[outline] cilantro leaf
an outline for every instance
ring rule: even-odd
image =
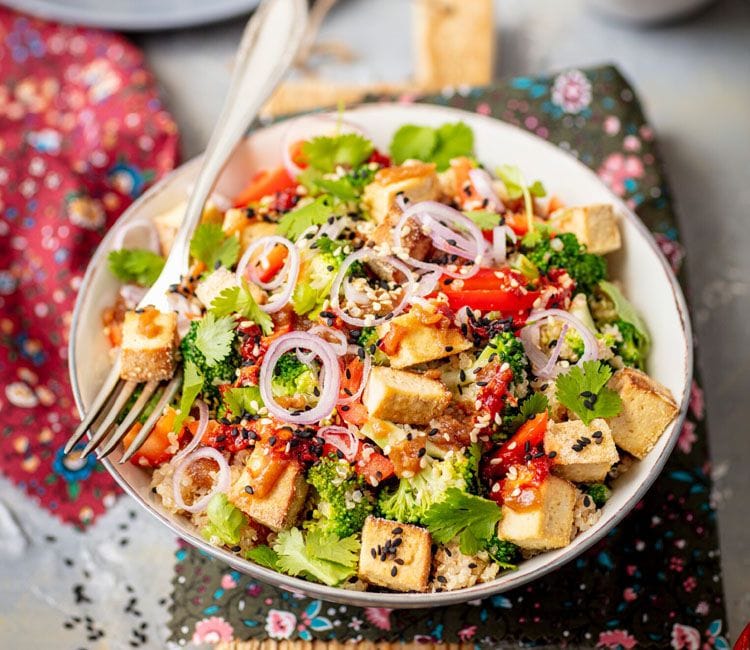
[[[293,241],[300,237],[303,232],[313,225],[321,225],[325,223],[329,217],[334,215],[331,203],[330,197],[324,195],[319,197],[312,202],[302,207],[285,214],[279,222],[277,228],[277,233]]]
[[[260,409],[264,404],[258,386],[249,386],[247,387],[232,387],[225,390],[222,394],[222,398],[226,406],[231,412],[233,416],[238,417],[245,412],[252,414],[257,414]]]
[[[424,514],[422,522],[430,531],[434,539],[439,543],[446,543],[455,537],[459,538],[461,552],[472,556],[483,548],[483,544],[494,535],[496,526],[501,517],[501,510],[495,502],[481,497],[466,493],[456,488],[450,488],[446,491],[444,500],[432,504]]]
[[[370,140],[357,133],[346,133],[335,136],[318,136],[302,144],[302,153],[308,165],[323,172],[333,172],[339,165],[353,168],[359,166],[368,159],[374,150],[374,146]]]
[[[246,558],[251,560],[257,564],[274,570],[279,570],[278,562],[279,558],[278,554],[270,547],[266,545],[258,545],[246,551],[245,556]]]
[[[186,419],[195,400],[203,388],[204,378],[195,363],[191,360],[186,360],[184,364],[182,392],[180,400],[180,412],[175,418],[173,428],[174,432],[179,432],[185,419]]]
[[[219,318],[233,314],[237,314],[258,324],[265,335],[271,334],[273,330],[273,322],[271,316],[260,308],[251,293],[246,281],[243,280],[242,286],[227,287],[212,301],[209,311]]]
[[[438,146],[438,138],[437,131],[431,127],[408,124],[399,128],[394,135],[390,147],[390,154],[395,163],[400,164],[409,159],[415,159],[428,161]]]
[[[323,533],[319,531],[308,531],[306,539],[297,527],[279,533],[272,548],[278,555],[277,568],[291,575],[302,575],[331,586],[339,584],[354,574],[358,557],[359,541],[354,537],[339,539],[333,535]]]
[[[462,122],[456,123],[446,123],[435,129],[427,126],[409,125],[404,125],[394,134],[390,147],[390,153],[395,163],[400,164],[409,159],[416,159],[435,163],[439,172],[449,168],[451,158],[473,155],[474,139],[473,132],[469,126]]]
[[[561,403],[578,416],[587,426],[595,418],[610,418],[615,416],[620,412],[622,404],[619,395],[614,391],[605,387],[612,375],[612,368],[598,361],[586,361],[582,365],[573,367],[565,373],[558,376],[556,380],[556,396]]]
[[[228,268],[234,265],[239,258],[240,246],[238,237],[234,235],[227,237],[220,224],[210,223],[202,223],[197,227],[190,244],[190,252],[193,257],[204,263],[209,270],[213,270],[218,263]]]
[[[512,428],[516,429],[532,417],[547,410],[549,406],[548,398],[542,393],[533,393],[521,403],[519,413],[511,419],[509,423]]]
[[[464,213],[471,220],[483,231],[491,230],[500,224],[500,215],[489,211],[469,211]]]
[[[528,190],[531,195],[538,198],[546,197],[546,190],[542,182],[536,179],[528,188]]]
[[[124,282],[138,284],[144,286],[152,286],[164,267],[165,262],[164,258],[149,250],[135,249],[121,249],[112,251],[108,255],[108,265],[111,272],[119,279]]]
[[[228,316],[217,318],[209,311],[198,324],[195,341],[196,348],[204,355],[206,363],[209,367],[214,366],[230,353],[235,336],[235,325],[234,318]]]

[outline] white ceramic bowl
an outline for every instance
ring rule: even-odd
[[[670,389],[680,405],[680,413],[648,456],[615,482],[613,494],[597,524],[575,538],[569,546],[537,556],[521,564],[520,568],[491,582],[456,591],[424,594],[352,592],[282,575],[207,544],[188,522],[167,512],[149,489],[149,474],[132,464],[118,464],[119,450],[103,463],[122,487],[150,513],[185,540],[244,573],[277,586],[327,600],[358,605],[402,608],[439,606],[481,598],[516,587],[557,569],[599,540],[635,506],[662,469],[674,445],[686,411],[692,367],[692,344],[688,314],[680,287],[645,226],[589,169],[551,144],[510,125],[486,117],[449,108],[420,105],[372,104],[348,111],[345,118],[361,126],[379,147],[386,148],[393,133],[403,123],[438,125],[447,121],[463,120],[475,130],[477,157],[486,164],[517,163],[528,178],[538,178],[568,204],[607,202],[614,204],[621,217],[623,248],[609,258],[611,275],[624,283],[627,295],[646,319],[654,343],[648,363],[650,374]],[[77,405],[83,411],[90,404],[109,368],[107,346],[100,323],[101,310],[113,302],[119,285],[107,270],[106,255],[110,251],[116,230],[131,219],[155,215],[183,201],[199,166],[196,158],[173,172],[133,204],[109,233],[95,253],[83,281],[74,312],[70,341],[70,373]],[[287,125],[280,123],[251,134],[229,162],[216,188],[230,197],[238,192],[255,169],[280,163],[280,144]]]

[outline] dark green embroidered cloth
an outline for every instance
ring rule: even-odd
[[[386,609],[349,607],[301,598],[256,582],[184,545],[177,551],[171,625],[172,641],[203,643],[254,638],[410,641],[470,641],[480,645],[587,645],[611,648],[643,646],[683,648],[729,648],[723,635],[724,612],[715,515],[709,500],[711,484],[701,388],[693,383],[689,415],[666,469],[640,505],[606,539],[559,571],[522,588],[483,601],[433,610],[390,611]],[[684,256],[654,136],[631,86],[613,66],[571,70],[550,76],[519,77],[482,89],[459,90],[417,99],[489,115],[519,126],[571,152],[595,171],[647,224],[672,266],[679,271]]]

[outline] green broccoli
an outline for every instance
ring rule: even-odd
[[[271,385],[274,397],[302,395],[308,401],[313,401],[318,384],[317,375],[311,367],[301,362],[294,353],[288,352],[279,358],[274,369]]]
[[[613,492],[603,483],[596,483],[585,486],[585,491],[592,499],[597,507],[602,508]]]
[[[547,233],[530,242],[533,246],[524,246],[523,251],[528,259],[543,273],[547,273],[551,268],[564,268],[575,282],[578,290],[588,295],[592,294],[598,282],[606,278],[607,274],[606,262],[603,257],[587,252],[585,246],[581,244],[573,233],[561,233],[552,238]]]
[[[615,353],[621,356],[625,365],[635,367],[639,369],[644,369],[646,356],[648,349],[648,344],[644,340],[640,331],[630,323],[619,319],[613,323],[619,329],[622,340],[618,340],[615,344]]]
[[[236,378],[236,371],[241,363],[241,358],[234,345],[227,356],[213,366],[208,365],[204,355],[197,347],[195,343],[200,320],[193,320],[187,334],[183,339],[180,345],[180,350],[184,361],[192,361],[204,378],[204,384],[202,392],[204,398],[213,405],[217,404],[220,400],[218,385],[233,382]]]
[[[369,492],[365,486],[364,478],[356,473],[348,461],[331,456],[323,458],[308,470],[307,481],[317,490],[318,500],[309,527],[344,538],[361,531],[366,518],[373,510],[372,500]]]
[[[501,539],[495,535],[486,542],[485,549],[493,560],[505,569],[515,570],[520,556],[520,550],[518,546],[510,541]]]
[[[478,470],[479,452],[473,447],[463,453],[451,453],[443,460],[432,460],[426,467],[413,477],[401,479],[394,489],[384,489],[380,492],[377,504],[378,513],[385,518],[406,523],[420,523],[425,513],[432,504],[443,500],[445,492],[450,488],[456,488],[466,492],[475,489]]]
[[[515,380],[520,382],[525,379],[529,363],[525,353],[523,345],[520,339],[515,336],[512,331],[504,331],[493,337],[477,359],[474,365],[475,368],[480,368],[491,361],[496,360],[501,364],[507,362],[512,370]]]
[[[388,363],[388,356],[381,350],[377,346],[379,339],[377,331],[375,327],[364,327],[361,331],[357,341],[359,345],[365,348],[370,352],[373,363],[377,365],[384,365]]]

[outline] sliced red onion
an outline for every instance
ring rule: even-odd
[[[413,293],[413,297],[423,298],[434,292],[442,275],[442,271],[431,271],[422,275],[417,282]]]
[[[474,188],[481,197],[487,201],[487,206],[500,213],[505,212],[505,207],[494,189],[490,175],[485,170],[478,168],[472,168],[468,174],[471,182]]]
[[[140,229],[145,231],[147,238],[147,245],[145,248],[157,254],[161,254],[161,249],[158,234],[152,220],[143,218],[131,221],[117,229],[113,245],[113,250],[119,250],[125,248],[128,237],[131,233]]]
[[[340,383],[340,370],[337,356],[332,345],[319,337],[307,332],[295,331],[283,335],[273,341],[269,347],[261,367],[259,383],[262,398],[270,414],[285,422],[297,424],[310,424],[315,423],[330,415],[335,407],[339,395]],[[274,399],[271,387],[274,369],[280,357],[287,352],[299,349],[310,350],[322,361],[320,380],[320,394],[317,405],[306,411],[293,413],[280,406]]]
[[[172,311],[176,312],[177,316],[177,330],[178,336],[182,339],[189,331],[192,320],[201,316],[202,312],[201,308],[195,302],[188,299],[183,295],[175,292],[171,292],[167,294],[167,301]]]
[[[459,211],[435,201],[423,201],[407,207],[393,230],[393,244],[396,250],[402,249],[402,231],[407,222],[412,218],[430,235],[436,247],[444,251],[471,261],[473,264],[454,271],[436,264],[421,261],[411,257],[406,252],[397,254],[412,266],[432,271],[439,271],[455,278],[469,278],[476,274],[482,261],[486,247],[481,231],[471,220]],[[441,222],[447,221],[457,228],[457,232]]]
[[[127,309],[135,309],[147,292],[148,288],[132,284],[126,284],[121,287],[119,293],[124,302]]]
[[[547,362],[543,368],[538,372],[541,377],[550,376],[553,371],[558,360],[564,344],[565,335],[566,335],[569,328],[569,324],[564,322],[559,336]]]
[[[343,356],[347,354],[349,344],[345,333],[334,328],[324,325],[316,325],[306,331],[310,334],[318,335],[331,345],[338,356]],[[305,353],[298,350],[296,353],[297,358],[304,364],[309,365],[316,356],[314,352]],[[332,343],[324,335],[336,339],[336,343]]]
[[[200,443],[207,428],[209,417],[208,406],[201,400],[196,400],[195,403],[199,411],[199,419],[197,428],[193,437],[186,447],[174,456],[171,462],[174,463],[179,463],[180,460],[192,452]]]
[[[283,283],[285,288],[280,293],[271,295],[268,303],[259,306],[265,313],[273,313],[279,311],[289,302],[296,284],[300,269],[300,254],[298,248],[289,240],[280,236],[274,235],[259,238],[250,245],[243,255],[238,264],[235,274],[239,285],[245,277],[245,272],[254,253],[258,248],[263,247],[263,254],[267,254],[275,245],[283,245],[288,252],[284,265],[273,280],[267,283],[260,281],[255,272],[254,268],[250,267],[250,279],[257,285],[266,290],[276,289]]]
[[[212,447],[203,447],[184,457],[175,469],[172,481],[174,502],[177,507],[191,513],[199,512],[205,509],[213,496],[218,493],[225,493],[230,488],[230,468],[225,458],[219,451]],[[181,483],[184,475],[189,466],[197,460],[206,458],[215,461],[218,466],[218,476],[210,491],[205,495],[191,504],[186,504],[182,496]]]
[[[348,301],[361,305],[368,304],[371,300],[364,291],[360,291],[354,288],[353,284],[350,282],[344,282],[344,295]]]
[[[372,366],[372,362],[371,355],[366,348],[364,352],[363,368],[363,372],[360,384],[357,390],[351,395],[347,395],[338,399],[338,404],[348,404],[359,399],[369,378]],[[358,355],[359,351],[359,347],[354,345],[350,345],[347,350],[348,354],[354,355]]]
[[[347,220],[344,216],[339,218],[331,218],[319,228],[317,235],[314,239],[316,240],[324,236],[333,241],[337,240],[341,233],[345,228],[347,224]]]
[[[496,264],[501,264],[505,262],[507,258],[507,246],[505,226],[495,226],[492,231],[493,235],[492,254],[493,259]]]
[[[359,447],[359,441],[355,434],[347,428],[340,426],[327,426],[322,428],[317,432],[317,436],[321,438],[341,451],[345,459],[351,462],[355,460]]]
[[[586,361],[598,359],[599,353],[598,343],[594,334],[581,320],[566,311],[558,309],[549,309],[531,313],[525,327],[518,333],[523,344],[527,356],[531,362],[533,370],[538,377],[545,379],[553,378],[560,372],[560,368],[555,366],[557,359],[550,365],[550,359],[541,348],[539,343],[540,337],[540,328],[546,318],[550,317],[561,320],[578,332],[584,342],[584,351],[576,365],[580,365]],[[558,345],[552,353],[559,355]],[[564,336],[560,336],[558,340],[559,345]]]
[[[306,141],[318,136],[327,136],[344,133],[357,133],[361,135],[365,135],[361,128],[350,122],[342,120],[337,116],[324,115],[315,115],[299,118],[291,121],[282,142],[282,159],[284,167],[292,178],[296,178],[302,172],[301,168],[294,163],[291,156],[291,146],[302,140]]]
[[[394,257],[382,257],[372,248],[363,248],[346,257],[342,263],[332,285],[330,298],[332,310],[348,324],[358,327],[376,326],[397,315],[404,309],[413,291],[414,282],[411,270],[402,262]],[[368,318],[367,320],[353,317],[346,313],[340,306],[340,292],[350,266],[357,261],[365,261],[372,258],[377,258],[379,263],[385,263],[402,273],[406,278],[406,282],[401,300],[388,315],[381,317]]]

